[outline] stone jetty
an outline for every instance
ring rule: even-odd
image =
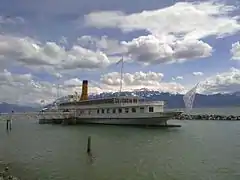
[[[174,118],[176,119],[179,120],[215,120],[232,121],[240,121],[240,114],[239,116],[229,115],[225,115],[209,114],[195,114],[193,115],[189,114],[184,114],[184,113],[178,116]]]

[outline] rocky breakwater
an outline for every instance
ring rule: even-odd
[[[175,118],[175,119],[180,120],[216,120],[233,121],[240,121],[240,114],[239,116],[229,115],[224,115],[208,114],[197,114],[193,115],[189,114],[182,114],[176,117]]]
[[[6,166],[2,172],[0,172],[0,180],[20,180],[20,179],[10,174],[8,166],[7,168]]]

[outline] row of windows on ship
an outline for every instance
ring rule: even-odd
[[[133,104],[144,101],[144,99],[135,99],[137,98],[129,99],[122,99],[110,98],[108,99],[95,99],[88,101],[79,101],[75,102],[72,100],[71,100],[68,102],[66,102],[62,103],[62,106],[66,105],[73,104],[73,103],[79,105],[89,105],[96,104],[94,105],[99,104],[113,104],[128,103],[135,103]]]
[[[103,109],[96,109],[98,110],[94,112],[97,112],[97,114],[103,114],[107,113],[107,114],[111,113],[115,114],[113,113],[136,113],[137,111],[138,110],[134,107],[130,108],[119,108],[115,109],[117,108],[109,109],[111,108]],[[88,114],[90,114],[94,111],[93,110],[79,110],[79,111],[81,114],[85,112],[86,111],[88,111]],[[148,112],[154,112],[154,107],[148,107]],[[144,112],[144,107],[140,107],[140,112]],[[64,112],[68,112],[69,110],[67,109],[65,110],[64,111]]]

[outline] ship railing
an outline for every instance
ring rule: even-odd
[[[120,103],[115,103],[114,105],[114,103],[98,104],[94,105],[96,104],[88,105],[75,106],[73,105],[68,107],[68,109],[78,109],[76,110],[82,109],[86,109],[90,108],[88,109],[103,108],[109,108],[110,106],[115,108],[116,106],[116,108],[120,106],[129,106],[134,105],[132,106],[145,105],[156,105],[160,106],[158,105],[164,106],[164,101],[142,101],[144,102],[132,103],[127,103],[129,102],[123,103],[124,102]]]
[[[145,101],[143,102],[139,102],[140,106],[141,104],[150,105],[160,105],[164,106],[165,105],[165,101]]]

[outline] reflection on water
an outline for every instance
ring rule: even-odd
[[[160,179],[168,180],[172,179],[187,180],[209,179],[214,180],[236,180],[240,179],[240,122],[198,121],[172,121],[171,123],[183,124],[181,128],[164,129],[150,128],[151,129],[128,127],[104,126],[72,126],[50,125],[40,125],[34,120],[23,120],[13,121],[13,128],[10,133],[6,133],[4,123],[0,121],[0,167],[7,164],[12,172],[23,179],[39,179],[44,180],[48,179],[63,180],[61,179],[77,180],[81,179],[88,180],[109,180]],[[88,136],[92,136],[92,158],[87,155],[87,140]]]

